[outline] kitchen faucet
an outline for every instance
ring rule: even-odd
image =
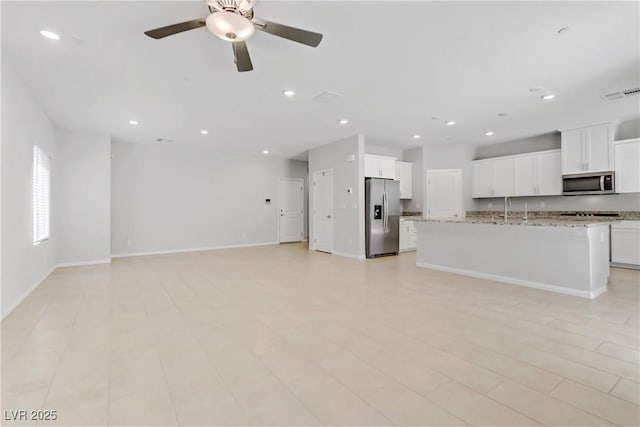
[[[508,207],[512,206],[511,205],[511,201],[510,197],[506,196],[505,195],[504,202],[504,221],[506,222],[508,219]]]

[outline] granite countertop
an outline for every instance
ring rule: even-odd
[[[612,224],[619,221],[610,219],[596,219],[592,218],[584,219],[558,219],[554,218],[542,219],[539,218],[526,221],[520,218],[509,219],[506,223],[502,218],[472,217],[464,217],[460,218],[442,218],[426,219],[416,218],[415,221],[424,222],[472,224],[486,224],[516,226],[531,226],[554,227],[592,227]]]

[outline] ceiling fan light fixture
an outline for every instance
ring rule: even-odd
[[[223,40],[231,42],[238,42],[248,40],[255,32],[255,26],[249,19],[239,14],[228,11],[221,11],[213,13],[206,18],[206,26],[216,36]]]

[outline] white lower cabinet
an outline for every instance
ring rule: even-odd
[[[640,221],[622,221],[611,225],[611,260],[613,263],[633,265],[640,267]]]
[[[405,251],[416,250],[417,244],[417,230],[415,226],[415,222],[411,220],[401,219],[400,218],[399,237],[399,251]]]

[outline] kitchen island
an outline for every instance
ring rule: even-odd
[[[539,219],[526,221],[522,220],[505,221],[500,219],[470,217],[472,218],[416,220],[418,232],[416,262],[417,266],[460,274],[588,298],[594,298],[606,291],[609,272],[609,226],[612,221]]]

